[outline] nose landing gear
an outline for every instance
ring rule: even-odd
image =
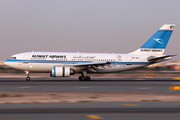
[[[29,81],[30,81],[31,78],[29,76],[29,71],[25,71],[25,72],[27,75],[26,80]]]
[[[26,77],[26,80],[29,81],[30,81],[30,77]]]

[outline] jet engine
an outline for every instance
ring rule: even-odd
[[[55,66],[52,68],[52,72],[50,73],[50,77],[69,77],[69,76],[74,74],[74,71],[69,68],[71,67],[59,67]]]

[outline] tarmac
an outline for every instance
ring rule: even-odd
[[[25,120],[38,119],[49,120],[56,119],[70,120],[68,119],[78,120],[101,119],[107,120],[111,119],[116,120],[147,119],[145,120],[174,119],[179,119],[180,115],[180,100],[179,96],[180,92],[180,80],[178,76],[168,77],[169,78],[157,77],[132,77],[122,78],[118,77],[110,78],[102,78],[100,77],[94,78],[90,81],[80,81],[75,78],[52,78],[32,77],[31,81],[26,81],[23,74],[21,77],[14,78],[12,77],[0,77],[0,101],[3,101],[5,99],[17,98],[22,101],[19,103],[4,102],[6,103],[0,104],[0,119],[12,120],[27,119]],[[70,101],[66,100],[53,102],[43,102],[37,101],[41,98],[36,96],[36,101],[31,101],[31,103],[26,102],[21,102],[30,94],[36,94],[39,96],[47,95],[51,95],[51,97],[46,97],[46,98],[59,100],[64,97],[68,99],[72,99],[74,98],[79,99],[76,101]],[[123,101],[111,101],[113,99],[115,99],[114,96],[120,100],[125,100]],[[89,99],[84,99],[86,94],[86,96],[90,95]],[[60,96],[61,93],[68,95],[65,97],[65,96]],[[96,101],[96,99],[101,100],[103,99],[105,101]],[[96,94],[101,96],[93,96]],[[13,96],[14,92],[16,96]],[[25,96],[21,96],[22,93]],[[79,94],[79,97],[75,96]],[[69,94],[70,98],[67,98]],[[29,98],[33,98],[31,95]],[[132,101],[138,99],[138,101]],[[107,102],[108,99],[111,100]]]
[[[71,119],[76,120],[80,120],[101,119],[107,120],[111,119],[116,120],[122,119],[120,120],[130,120],[134,119],[135,120],[144,119],[148,120],[171,119],[178,120],[180,116],[180,102],[161,102],[157,101],[155,102],[121,102],[95,103],[89,102],[91,103],[38,103],[24,104],[26,103],[20,104],[0,104],[1,109],[0,110],[0,117],[1,119],[12,120],[24,119],[28,120],[35,119],[41,119],[45,120],[60,119],[67,120]]]

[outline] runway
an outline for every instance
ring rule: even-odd
[[[0,104],[0,119],[13,120],[25,119],[29,120],[36,119],[50,120],[55,119],[60,119],[67,120],[71,119],[76,120],[81,120],[100,119],[107,120],[111,119],[116,120],[147,119],[145,120],[174,119],[179,119],[180,115],[180,101],[152,101],[130,102],[94,102],[78,101],[80,102],[64,103],[26,103],[10,104],[12,103],[4,104]],[[69,79],[59,79],[39,78],[33,79],[29,82],[22,78],[12,79],[6,78],[0,78],[0,91],[10,91],[31,92],[35,93],[39,91],[42,92],[78,92],[105,92],[103,93],[114,92],[145,93],[153,94],[151,93],[157,93],[161,94],[168,93],[169,95],[174,94],[179,95],[180,90],[176,90],[170,89],[174,86],[180,86],[179,80],[164,78],[159,79],[153,78],[146,80],[135,80],[135,78],[117,79],[105,79],[101,78],[90,81],[79,81],[73,78]],[[19,99],[23,99],[20,96]]]
[[[103,119],[106,120],[111,119],[116,120],[123,119],[121,120],[140,119],[145,119],[149,120],[152,119],[156,120],[163,119],[179,119],[180,115],[180,102],[113,102],[114,103],[110,102],[106,103],[46,103],[38,104],[40,103],[26,104],[6,104],[0,105],[1,109],[0,110],[0,118],[2,119],[6,119],[10,120],[11,119],[15,120],[20,119],[28,119],[26,120],[35,119],[42,119],[46,120],[55,119],[63,119],[67,120],[71,119],[76,120]]]
[[[163,80],[163,78],[159,79],[155,79],[155,78],[148,80],[121,79],[120,80],[106,79],[105,80],[101,79],[96,79],[89,81],[79,81],[75,79],[67,79],[63,80],[51,79],[34,79],[30,81],[27,81],[22,78],[14,79],[5,79],[1,78],[0,81],[0,91],[52,91],[57,92],[62,91],[60,92],[69,91],[75,91],[86,92],[84,91],[91,92],[147,92],[166,93],[179,93],[180,91],[180,90],[178,90],[170,89],[174,86],[180,86],[180,82],[177,80],[173,80],[167,79]]]

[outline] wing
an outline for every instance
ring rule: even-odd
[[[100,68],[111,67],[108,65],[112,64],[109,62],[93,62],[89,63],[84,63],[72,64],[64,65],[65,67],[69,67],[76,71],[76,72],[80,72],[85,70],[89,72],[96,72],[96,70]]]
[[[177,56],[175,55],[166,55],[158,57],[152,56],[151,56],[146,59],[150,62],[159,62],[168,60],[172,59],[173,56]]]

